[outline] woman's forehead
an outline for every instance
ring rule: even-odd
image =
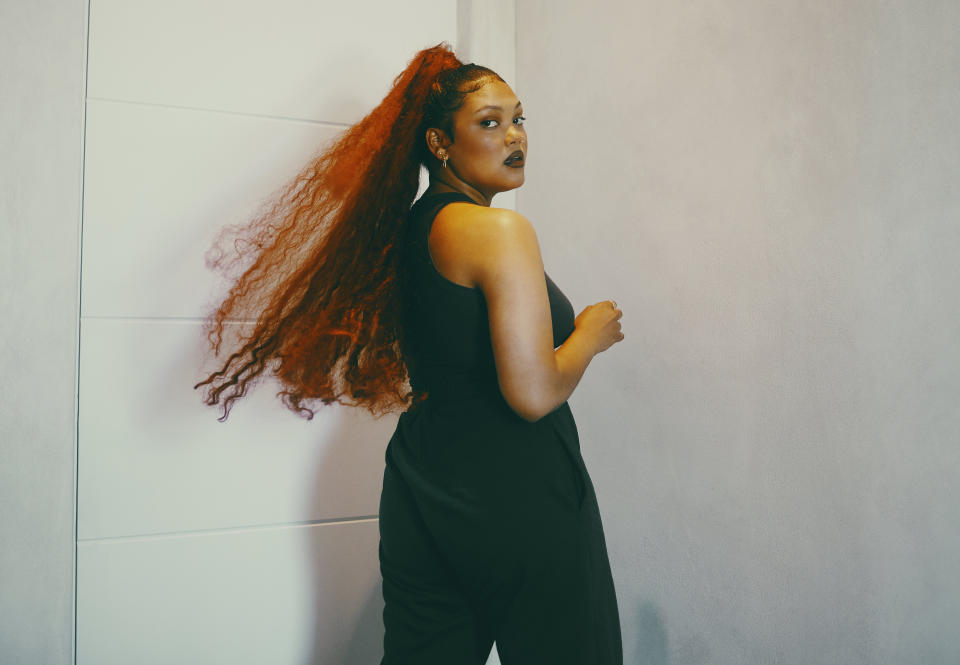
[[[511,88],[505,83],[492,77],[477,90],[471,93],[466,97],[463,109],[469,112],[474,113],[487,107],[497,107],[506,112],[511,112],[518,106],[519,100]]]

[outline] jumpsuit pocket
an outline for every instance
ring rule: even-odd
[[[552,424],[554,431],[559,439],[560,446],[567,461],[569,470],[576,489],[576,510],[582,510],[586,493],[586,488],[579,456],[574,453],[573,448],[574,442],[570,441],[568,432],[567,432],[563,423],[558,422],[558,416],[561,415],[556,413],[551,415]]]

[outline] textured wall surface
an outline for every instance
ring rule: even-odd
[[[580,426],[585,459],[597,486],[618,586],[627,663],[664,665],[924,665],[960,663],[960,496],[960,297],[960,129],[960,51],[956,37],[960,4],[938,0],[833,3],[558,1],[518,0],[516,92],[524,103],[530,147],[527,180],[516,201],[538,230],[546,267],[578,308],[611,297],[622,306],[625,341],[595,359],[570,401]]]
[[[76,402],[78,271],[81,213],[83,97],[87,10],[85,0],[39,0],[30,3],[0,2],[0,252],[0,492],[0,663],[73,664]]]

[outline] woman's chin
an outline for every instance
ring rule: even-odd
[[[501,192],[510,191],[516,189],[520,187],[524,184],[525,180],[524,174],[522,170],[521,170],[517,177],[512,179],[513,181],[506,185],[504,189],[500,190]]]

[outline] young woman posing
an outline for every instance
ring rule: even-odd
[[[503,665],[621,665],[622,651],[618,609],[595,491],[580,453],[577,429],[567,401],[593,357],[623,339],[616,302],[604,301],[587,307],[576,317],[568,299],[544,271],[535,229],[522,214],[490,206],[495,194],[522,186],[527,149],[522,106],[510,87],[493,70],[460,62],[444,44],[418,52],[380,105],[295,178],[276,207],[246,229],[242,273],[211,321],[210,338],[215,350],[228,356],[222,368],[204,380],[207,404],[223,404],[223,417],[265,369],[277,374],[286,406],[310,418],[316,402],[360,405],[377,414],[405,408],[387,448],[379,517],[385,629],[383,665],[483,665],[495,640]],[[230,337],[227,319],[255,319],[252,334]],[[415,203],[421,163],[430,171],[430,186]]]

